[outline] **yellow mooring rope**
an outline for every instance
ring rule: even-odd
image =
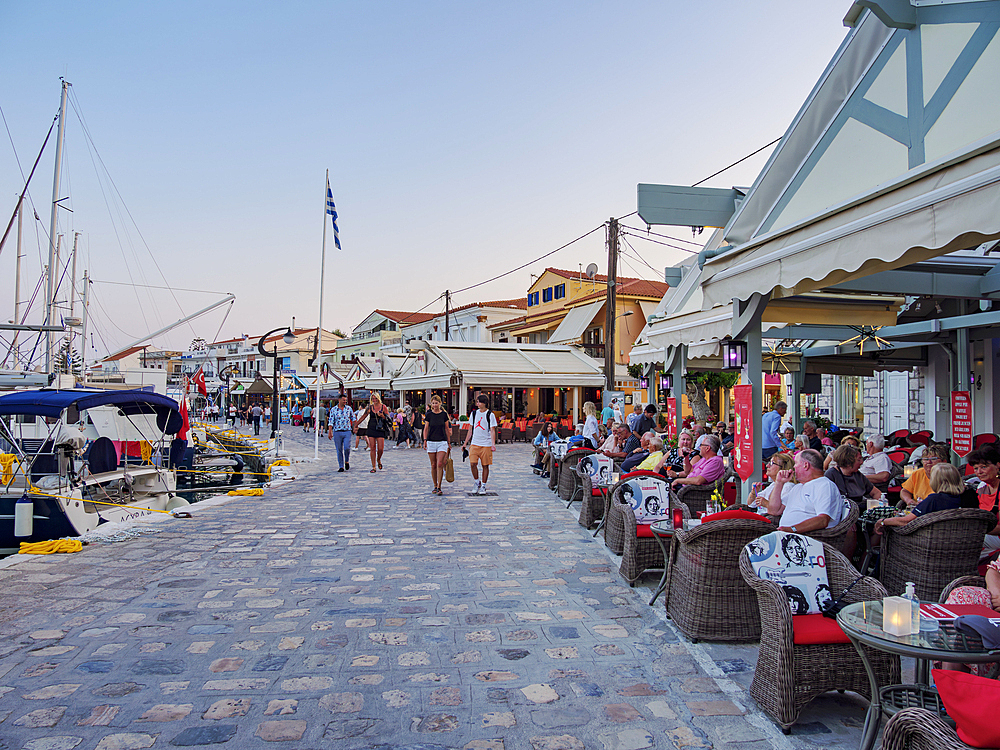
[[[42,554],[65,553],[73,553],[82,550],[83,544],[79,539],[67,539],[65,538],[32,543],[26,542],[20,542],[19,554]]]
[[[246,489],[240,489],[230,490],[226,495],[233,496],[260,496],[264,494],[263,488],[248,488]]]

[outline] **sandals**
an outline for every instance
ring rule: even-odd
[[[442,493],[441,489],[438,487],[434,487],[432,490],[432,494],[435,495],[441,495]]]
[[[379,460],[378,465],[378,469],[381,470],[383,469],[382,464]]]
[[[373,467],[370,471],[370,473],[376,473],[376,469],[374,468]]]

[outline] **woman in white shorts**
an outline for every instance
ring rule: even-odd
[[[432,480],[434,487],[431,494],[442,495],[441,483],[444,477],[448,453],[450,449],[451,428],[448,414],[442,410],[442,403],[439,396],[433,395],[430,402],[431,409],[424,416],[423,445],[429,456]]]

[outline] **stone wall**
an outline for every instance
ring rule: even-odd
[[[864,415],[864,422],[863,429],[865,435],[883,433],[885,428],[881,407],[883,391],[879,376],[861,378],[861,385]]]
[[[910,373],[908,382],[909,396],[909,411],[911,423],[909,429],[914,432],[927,429],[927,418],[925,398],[925,382],[926,368],[918,366],[916,375]],[[929,429],[934,429],[932,425]]]

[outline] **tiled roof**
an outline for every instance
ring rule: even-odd
[[[635,278],[619,276],[617,278],[619,285],[619,293],[622,284],[629,284],[635,282],[640,282],[638,289],[648,289],[648,292],[626,292],[643,296],[647,294],[662,297],[669,287],[665,282],[651,281]],[[571,271],[549,267],[544,270],[565,278],[581,280],[581,276],[580,271]],[[607,284],[607,275],[596,274],[592,281]],[[582,280],[588,280],[585,276]],[[642,285],[652,285],[648,287]]]
[[[381,309],[377,309],[373,311],[388,319],[398,323],[417,323],[426,321],[437,317],[437,313],[412,312],[398,311],[390,311]]]
[[[526,297],[522,297],[513,299],[471,303],[450,309],[452,313],[467,309],[476,307],[489,308],[497,308],[502,309],[507,308],[526,309]]]
[[[620,278],[616,294],[622,296],[645,297],[659,301],[670,287],[667,283],[638,279],[628,279]],[[572,301],[573,306],[580,302],[606,297],[606,290],[601,290],[585,296],[577,298]]]
[[[523,323],[527,316],[519,316],[514,318],[487,326],[488,329],[492,329],[497,328],[514,326],[518,324]]]

